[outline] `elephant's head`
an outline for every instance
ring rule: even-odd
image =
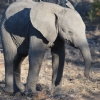
[[[85,34],[85,25],[80,16],[74,9],[60,7],[60,6],[54,4],[46,3],[40,2],[42,3],[40,3],[33,8],[31,9],[30,13],[30,17],[32,25],[39,31],[41,32],[41,33],[48,41],[53,43],[56,39],[58,35],[66,42],[71,45],[79,49],[82,53],[85,63],[85,76],[88,77],[89,77],[89,71],[91,64],[91,58],[89,49]]]
[[[89,47],[87,41],[85,32],[85,28],[86,28],[84,23],[82,19],[78,13],[74,10],[70,9],[65,9],[61,11],[58,16],[58,25],[57,23],[58,27],[58,32],[60,33],[58,33],[63,40],[65,40],[65,42],[74,47],[79,49],[81,52],[83,56],[85,64],[85,69],[84,74],[88,79],[89,77],[89,72],[91,65],[91,57]]]

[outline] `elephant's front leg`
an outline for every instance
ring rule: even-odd
[[[36,86],[38,79],[41,65],[46,49],[46,44],[41,40],[43,39],[40,39],[34,36],[31,36],[30,41],[29,56],[29,69],[27,81],[26,91],[26,95],[28,91],[29,94],[29,92],[34,93],[36,92]]]
[[[60,40],[62,39],[57,38],[56,42],[55,40],[55,45],[54,46],[51,50],[52,54],[52,66],[53,70],[52,77],[52,82],[53,88],[52,86],[53,90],[52,93],[56,87],[60,87],[61,86],[61,82],[62,78],[64,65],[65,55],[64,41]]]

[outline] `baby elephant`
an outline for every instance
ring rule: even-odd
[[[90,52],[85,33],[85,26],[83,21],[79,14],[73,9],[69,8],[65,8],[55,4],[43,2],[35,2],[28,0],[30,1],[26,1],[16,2],[10,5],[6,11],[5,14],[4,20],[3,20],[1,29],[2,33],[2,43],[4,52],[5,68],[5,86],[4,91],[12,93],[17,92],[17,90],[24,91],[30,90],[33,93],[37,92],[36,91],[36,86],[38,79],[39,74],[42,61],[45,53],[48,47],[51,48],[52,60],[52,68],[53,72],[52,77],[52,87],[54,88],[59,85],[61,84],[62,77],[64,64],[65,55],[65,51],[64,44],[67,43],[72,46],[79,49],[81,52],[83,56],[85,64],[85,69],[84,74],[88,79],[89,75],[89,72],[91,64],[91,57]],[[29,69],[27,81],[26,85],[26,89],[24,86],[21,82],[20,79],[20,70],[21,64],[24,59],[28,54],[29,58]]]

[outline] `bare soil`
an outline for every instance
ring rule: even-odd
[[[67,45],[65,47],[66,54],[64,71],[63,76],[62,84],[62,88],[59,92],[59,89],[55,96],[50,95],[49,92],[51,88],[52,69],[51,60],[51,55],[50,50],[47,50],[42,65],[39,77],[37,88],[41,85],[38,84],[41,84],[42,91],[37,93],[34,97],[34,98],[32,97],[24,96],[19,93],[13,94],[14,95],[7,94],[2,91],[2,87],[4,87],[5,79],[5,73],[3,56],[3,52],[0,52],[0,100],[100,100],[100,31],[98,30],[99,31],[88,30],[86,35],[87,35],[88,40],[92,57],[92,63],[90,75],[92,79],[93,80],[87,80],[84,76],[84,64],[82,56],[79,50],[75,49],[74,48]],[[24,61],[22,65],[21,77],[21,81],[25,84],[26,82],[28,71],[28,56]]]

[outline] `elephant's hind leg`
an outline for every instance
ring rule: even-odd
[[[15,64],[14,68],[14,72],[15,80],[15,84],[21,92],[25,90],[25,87],[22,83],[20,79],[21,74],[20,76],[21,72],[21,65],[23,60],[25,59],[26,55],[18,54],[17,55],[15,61],[15,62],[14,66]],[[16,92],[17,92],[16,88],[15,91]]]
[[[14,76],[13,78],[14,74],[13,72],[14,68],[14,60],[17,53],[17,50],[15,44],[14,44],[10,35],[5,29],[2,29],[2,41],[4,53],[5,67],[5,86],[4,91],[9,93],[13,93],[14,91]]]
[[[5,86],[4,91],[10,93],[14,93],[14,73],[13,72],[14,68],[13,63],[14,57],[10,57],[10,55],[8,56],[9,55],[5,55]]]

